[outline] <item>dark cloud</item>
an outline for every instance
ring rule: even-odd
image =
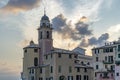
[[[108,38],[109,40],[109,34],[108,33],[104,33],[106,34],[102,34],[98,39],[96,37],[92,37],[86,41],[87,40],[83,39],[82,40],[80,44],[81,47],[86,47],[94,45],[100,45],[104,43]]]
[[[62,27],[66,26],[66,24],[67,26],[66,21],[68,19],[64,18],[65,17],[61,14],[59,14],[59,15],[52,19],[52,22],[54,29],[55,30],[59,32],[63,31],[62,30]]]
[[[79,20],[79,22],[75,24],[76,26],[77,31],[78,29],[78,34],[85,35],[87,36],[92,35],[92,30],[89,30],[88,26],[89,28],[89,25],[83,22],[80,22]]]
[[[70,20],[67,24],[67,19],[61,14],[52,19],[52,23],[53,25],[54,31],[60,34],[61,34],[63,39],[73,39],[74,41],[77,40],[81,40],[80,45],[78,46],[82,47],[86,47],[94,45],[99,45],[103,43],[109,38],[109,34],[107,33],[103,34],[99,37],[98,38],[94,37],[93,32],[92,34],[92,30],[89,29],[89,24],[87,24],[79,20],[76,24],[74,24],[75,29],[71,28],[74,26],[71,25],[71,21]],[[83,17],[86,19],[87,19],[87,17]],[[87,40],[88,37],[92,37],[88,39]]]
[[[61,14],[52,19],[52,23],[55,31],[59,33],[60,34],[62,34],[63,39],[68,38],[70,38],[74,40],[79,40],[85,36],[89,36],[92,35],[92,30],[90,30],[88,29],[89,25],[84,23],[85,22],[82,22],[78,21],[75,25],[75,29],[72,29],[73,25],[72,27],[71,22],[70,20],[67,24],[67,19]]]
[[[71,21],[67,22],[69,23],[65,22],[68,20],[61,14],[52,19],[52,23],[53,25],[54,31],[59,33],[60,34],[61,34],[63,39],[72,38],[74,40],[80,38],[76,36],[75,31],[75,30],[71,28],[72,26],[71,25]]]
[[[1,9],[7,11],[16,12],[23,11],[32,9],[38,6],[39,6],[41,0],[9,0],[9,1],[6,6],[5,6]]]

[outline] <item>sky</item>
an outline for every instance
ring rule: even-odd
[[[84,49],[88,50],[86,52],[87,55],[91,55],[91,48],[99,46],[102,46],[105,42],[116,41],[117,41],[120,36],[119,31],[120,33],[120,4],[119,6],[120,1],[118,0],[66,0],[0,0],[0,56],[0,80],[20,80],[20,73],[22,70],[23,46],[24,47],[29,44],[29,41],[34,40],[35,43],[37,43],[38,33],[37,34],[37,29],[39,26],[41,17],[44,15],[44,7],[46,11],[46,15],[49,16],[50,21],[53,25],[54,30],[53,31],[54,47],[55,47],[72,50],[76,47],[86,48]]]

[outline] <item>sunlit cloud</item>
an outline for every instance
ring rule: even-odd
[[[114,25],[109,28],[108,29],[107,31],[110,35],[110,41],[117,40],[118,38],[119,36],[120,38],[120,33],[119,35],[120,31],[120,24],[115,24],[117,25]]]
[[[39,1],[41,0],[9,0],[7,4],[0,9],[3,11],[16,13],[22,11],[30,10],[39,6],[41,2]]]

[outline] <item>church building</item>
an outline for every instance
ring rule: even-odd
[[[52,29],[53,31],[52,24],[50,22],[49,17],[45,14],[44,14],[41,19],[40,22],[40,27],[38,29],[38,44],[35,44],[34,41],[30,41],[29,45],[23,48],[24,53],[23,58],[23,71],[21,72],[21,76],[22,80],[93,80],[93,73],[94,73],[92,65],[92,57],[90,56],[85,55],[85,49],[80,48],[78,47],[72,50],[67,50],[53,47],[53,46]]]

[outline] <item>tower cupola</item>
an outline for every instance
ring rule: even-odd
[[[40,22],[40,28],[47,27],[47,28],[51,28],[51,26],[49,18],[46,14],[44,14],[41,19]]]

